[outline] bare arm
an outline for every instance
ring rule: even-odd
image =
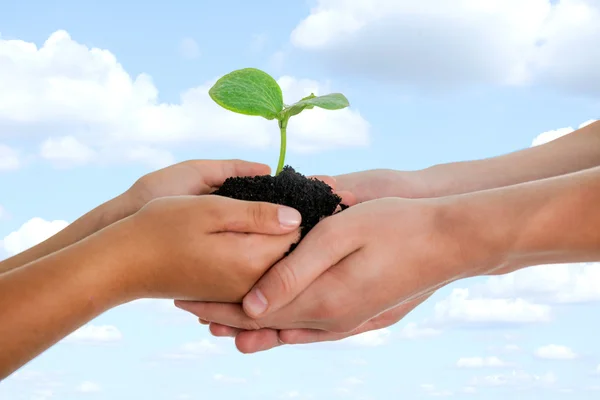
[[[418,172],[416,178],[421,180],[424,197],[436,197],[477,191],[487,189],[501,187],[557,176],[590,168],[600,165],[600,120],[574,132],[542,145],[491,158],[486,159],[437,165]]]
[[[68,246],[79,241],[93,233],[129,215],[135,211],[129,204],[133,204],[129,199],[129,194],[125,193],[105,203],[84,215],[56,234],[39,244],[12,257],[0,262],[0,274],[25,265],[31,262]]]
[[[421,198],[439,197],[507,186],[565,174],[582,170],[600,165],[600,120],[567,135],[542,145],[487,159],[440,164],[419,171],[399,171],[388,169],[382,169],[358,172],[336,176],[336,190],[351,191],[360,202],[386,197]]]
[[[120,302],[119,280],[122,275],[117,273],[117,269],[123,266],[123,262],[115,256],[123,242],[110,234],[117,232],[113,228],[111,232],[88,238],[74,245],[58,251],[0,275],[0,379],[7,376],[27,361],[33,358],[82,325]]]

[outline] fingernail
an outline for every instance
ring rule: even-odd
[[[281,227],[287,228],[296,227],[300,225],[301,221],[301,214],[296,210],[292,208],[288,207],[279,207],[278,212],[278,217]]]
[[[259,289],[254,289],[245,297],[244,302],[244,306],[249,314],[256,316],[263,314],[266,310],[268,306],[267,300],[263,294]]]

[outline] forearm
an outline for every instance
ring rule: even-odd
[[[57,251],[81,240],[86,237],[127,216],[133,212],[127,193],[124,193],[87,213],[56,234],[41,243],[14,256],[0,262],[0,275],[6,272],[27,264],[33,261]]]
[[[124,261],[123,257],[128,252],[118,251],[125,239],[114,235],[114,230],[109,234],[103,232],[18,268],[0,275],[0,381],[4,378],[51,346],[84,324],[105,311],[127,300],[123,295],[126,291],[125,274],[119,273],[118,269]]]
[[[496,157],[486,159],[437,165],[414,173],[413,185],[419,189],[418,197],[439,197],[507,186],[566,174],[594,167],[600,165],[600,120],[567,135],[545,144]]]
[[[461,224],[465,228],[453,228],[460,230],[464,249],[469,254],[484,251],[488,254],[489,263],[481,263],[481,273],[505,273],[533,265],[600,261],[600,174],[600,166],[578,172],[503,188],[450,197],[447,202],[455,212],[452,219],[454,226]]]

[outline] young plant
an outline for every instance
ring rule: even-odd
[[[210,97],[218,104],[228,110],[242,114],[254,116],[260,116],[268,120],[277,120],[281,135],[279,162],[277,166],[276,176],[283,170],[285,158],[287,137],[286,137],[288,122],[291,117],[299,114],[306,109],[317,107],[329,110],[336,110],[348,107],[349,103],[346,97],[339,93],[335,93],[322,96],[316,96],[312,94],[291,105],[284,105],[282,91],[275,79],[263,71],[253,68],[246,68],[231,72],[219,79],[209,91]]]

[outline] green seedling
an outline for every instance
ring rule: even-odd
[[[209,91],[210,97],[218,104],[228,110],[245,115],[260,116],[268,120],[277,120],[281,136],[279,161],[277,166],[276,175],[280,173],[284,167],[287,139],[286,135],[289,119],[305,110],[317,107],[329,110],[338,110],[348,107],[349,103],[346,97],[339,93],[328,94],[323,96],[316,96],[312,94],[291,105],[284,105],[282,91],[275,79],[263,71],[253,68],[246,68],[231,72],[219,79]]]

